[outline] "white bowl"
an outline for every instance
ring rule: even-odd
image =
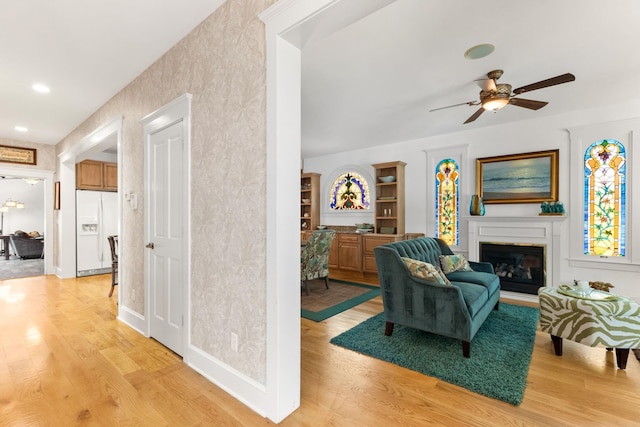
[[[382,182],[385,183],[390,183],[395,181],[395,176],[385,176],[377,178]]]
[[[311,200],[309,199],[302,199],[301,201],[302,203],[307,204],[311,202]]]
[[[317,229],[322,230],[326,229],[328,227],[325,225],[319,225],[318,224]]]

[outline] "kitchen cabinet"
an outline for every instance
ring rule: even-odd
[[[361,237],[359,234],[351,233],[342,233],[338,235],[338,268],[343,270],[362,271],[362,266]]]
[[[117,180],[117,164],[113,163],[90,160],[86,160],[76,164],[76,189],[88,190],[111,191],[118,191]]]
[[[362,237],[362,245],[363,271],[366,273],[377,273],[377,267],[375,257],[374,248],[380,245],[390,243],[396,241],[404,240],[405,236],[401,235],[391,235],[369,234],[364,234]]]

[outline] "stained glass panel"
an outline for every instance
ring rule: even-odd
[[[330,208],[334,210],[362,210],[370,208],[370,197],[369,188],[366,179],[357,173],[353,172],[349,172],[339,176],[334,182],[330,191]]]
[[[436,198],[435,202],[436,220],[436,236],[442,239],[449,245],[458,245],[459,233],[459,202],[458,179],[459,171],[457,163],[451,159],[446,159],[439,162],[435,171],[435,188]]]
[[[584,162],[584,253],[588,255],[625,257],[626,239],[626,159],[625,148],[620,142],[613,140],[602,140],[594,143],[585,151]]]

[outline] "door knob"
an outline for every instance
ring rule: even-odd
[[[153,242],[151,242],[147,244],[146,247],[147,248],[149,248],[153,250],[155,246]]]

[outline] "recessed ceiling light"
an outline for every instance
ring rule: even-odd
[[[487,56],[491,54],[495,50],[495,46],[491,44],[479,44],[468,49],[464,54],[465,58],[474,60],[475,59],[479,59]]]
[[[15,128],[14,129],[19,132],[27,132],[28,130],[28,128],[23,126],[15,126]]]
[[[39,83],[36,83],[32,85],[32,89],[37,92],[42,93],[48,93],[50,92],[50,88],[47,86],[43,84]]]

